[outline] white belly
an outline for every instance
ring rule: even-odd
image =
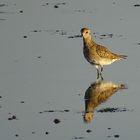
[[[104,65],[109,65],[115,61],[117,60],[115,59],[112,60],[108,59],[100,59],[99,62],[99,64],[103,66]]]

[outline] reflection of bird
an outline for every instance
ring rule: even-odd
[[[116,84],[111,81],[97,80],[97,81],[90,85],[90,87],[86,90],[85,95],[85,106],[84,121],[87,122],[91,122],[91,121],[93,118],[93,113],[96,107],[107,100],[110,96],[116,92],[121,89],[126,89],[126,85],[124,84]]]
[[[123,55],[120,55],[112,53],[110,50],[103,46],[98,44],[92,39],[91,32],[88,28],[83,28],[82,27],[81,32],[83,39],[83,52],[86,59],[90,64],[95,65],[95,66],[97,70],[97,77],[101,76],[101,74],[103,70],[103,65],[108,65],[114,62],[115,61],[119,60],[126,59],[127,56]]]

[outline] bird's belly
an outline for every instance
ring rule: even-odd
[[[116,60],[104,59],[100,59],[99,62],[100,65],[109,65],[115,61]]]

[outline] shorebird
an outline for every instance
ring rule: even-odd
[[[111,81],[99,80],[97,79],[96,81],[89,86],[85,93],[85,112],[83,117],[84,121],[88,123],[88,122],[92,122],[91,121],[94,117],[94,112],[96,109],[96,107],[105,102],[115,93],[120,90],[127,89],[127,86],[126,85],[121,83],[119,84],[115,83]]]
[[[97,70],[97,77],[98,79],[100,75],[102,78],[103,65],[108,65],[114,62],[114,61],[123,60],[121,59],[126,59],[127,56],[125,55],[121,55],[113,53],[108,49],[105,47],[101,45],[96,43],[93,39],[91,33],[91,31],[87,28],[82,28],[81,30],[81,34],[83,38],[83,50],[84,56],[89,63],[93,65],[95,65],[95,66]]]

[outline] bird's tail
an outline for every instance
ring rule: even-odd
[[[119,55],[120,59],[125,59],[129,56],[124,55]]]

